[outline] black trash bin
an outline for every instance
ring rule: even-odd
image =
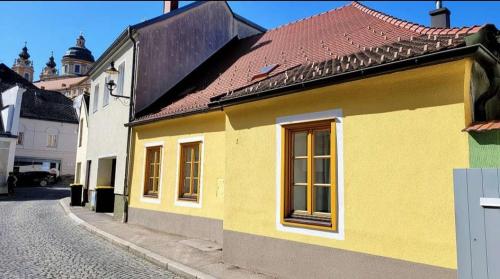
[[[72,184],[70,185],[71,191],[71,199],[70,206],[81,206],[82,196],[82,185],[80,184]]]
[[[109,186],[97,186],[95,192],[95,196],[96,194],[95,201],[95,211],[98,212],[113,212],[114,210],[114,188]]]

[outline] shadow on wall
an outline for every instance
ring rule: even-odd
[[[464,63],[458,61],[440,65],[397,72],[389,74],[304,91],[271,99],[225,108],[232,127],[236,130],[275,124],[276,117],[341,108],[345,117],[361,115],[380,114],[391,112],[409,110],[415,110],[463,103],[463,80]],[[436,119],[437,123],[441,119]]]
[[[138,140],[155,138],[169,136],[177,136],[181,135],[184,136],[192,134],[203,134],[215,132],[223,132],[225,128],[225,121],[224,114],[219,111],[213,112],[193,115],[187,118],[183,118],[171,119],[167,121],[160,121],[150,124],[136,127],[137,135]]]

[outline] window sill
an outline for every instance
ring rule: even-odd
[[[303,228],[320,230],[329,231],[334,231],[334,229],[331,222],[312,220],[302,219],[298,218],[294,218],[288,217],[289,218],[284,218],[282,224],[286,226],[300,227]]]
[[[160,200],[158,195],[142,195],[140,199],[141,202],[145,203],[156,204],[160,204]]]
[[[143,197],[145,198],[154,199],[158,199],[158,194],[144,194]]]
[[[189,202],[193,202],[197,203],[198,202],[197,198],[191,198],[183,197],[179,197],[178,200],[181,201]]]

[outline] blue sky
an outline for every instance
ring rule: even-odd
[[[35,67],[36,78],[53,50],[59,68],[61,58],[67,48],[75,44],[75,40],[79,33],[83,32],[87,40],[87,46],[93,53],[96,59],[128,25],[134,24],[161,14],[163,3],[159,1],[152,1],[130,2],[126,1],[106,2],[49,2],[0,2],[0,62],[11,66],[26,41]],[[293,2],[267,1],[230,1],[229,4],[235,12],[267,28],[273,28],[283,24],[316,14],[350,3],[350,1],[297,1]],[[497,14],[500,10],[500,2],[476,1],[444,1],[444,5],[452,11],[451,22],[453,26],[464,26],[477,24],[492,23],[500,27],[500,18]],[[411,2],[397,1],[362,1],[363,4],[380,11],[397,17],[429,26],[430,19],[428,12],[434,8],[434,1],[415,1]],[[187,5],[191,1],[180,1],[180,6]]]

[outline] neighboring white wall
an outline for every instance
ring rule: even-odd
[[[82,143],[80,147],[78,141],[80,136],[77,131],[77,138],[76,147],[77,145],[76,154],[76,163],[81,163],[80,176],[80,180],[76,182],[76,176],[75,179],[75,183],[78,183],[84,185],[87,171],[87,150],[88,128],[88,122],[86,109],[86,105],[84,101],[82,101],[79,111],[79,118],[82,125],[82,130],[79,125],[78,130],[82,132]]]
[[[12,138],[0,137],[0,194],[7,194],[8,190],[6,182],[9,172],[13,172],[14,159],[16,142],[16,138]]]
[[[123,125],[128,122],[129,116],[129,108],[130,100],[122,98],[109,97],[109,104],[103,107],[103,101],[105,84],[105,79],[107,75],[104,71],[109,65],[111,61],[115,61],[115,67],[117,68],[125,61],[125,72],[123,90],[123,96],[130,96],[131,81],[132,73],[133,52],[132,43],[128,41],[109,59],[102,64],[96,73],[91,76],[92,81],[91,85],[90,108],[88,120],[89,125],[87,151],[86,160],[92,160],[90,174],[90,189],[95,189],[97,181],[99,164],[99,158],[116,157],[115,188],[115,194],[124,194],[124,183],[126,163],[128,128]],[[94,90],[96,84],[99,84],[100,92],[97,105],[97,111],[93,113],[94,103]]]
[[[21,103],[23,94],[26,90],[23,88],[18,87],[20,86],[16,86],[1,93],[2,101],[2,105],[7,108],[2,110],[2,119],[5,132],[9,132],[14,135],[17,135],[18,131],[20,111],[21,111]]]
[[[20,118],[19,132],[23,132],[24,134],[23,145],[16,145],[15,157],[28,157],[42,159],[52,159],[61,161],[61,175],[74,175],[75,171],[75,167],[77,136],[78,125],[69,123],[30,119],[28,118]],[[48,142],[48,136],[51,134],[57,134],[57,146],[54,148],[47,146]]]

